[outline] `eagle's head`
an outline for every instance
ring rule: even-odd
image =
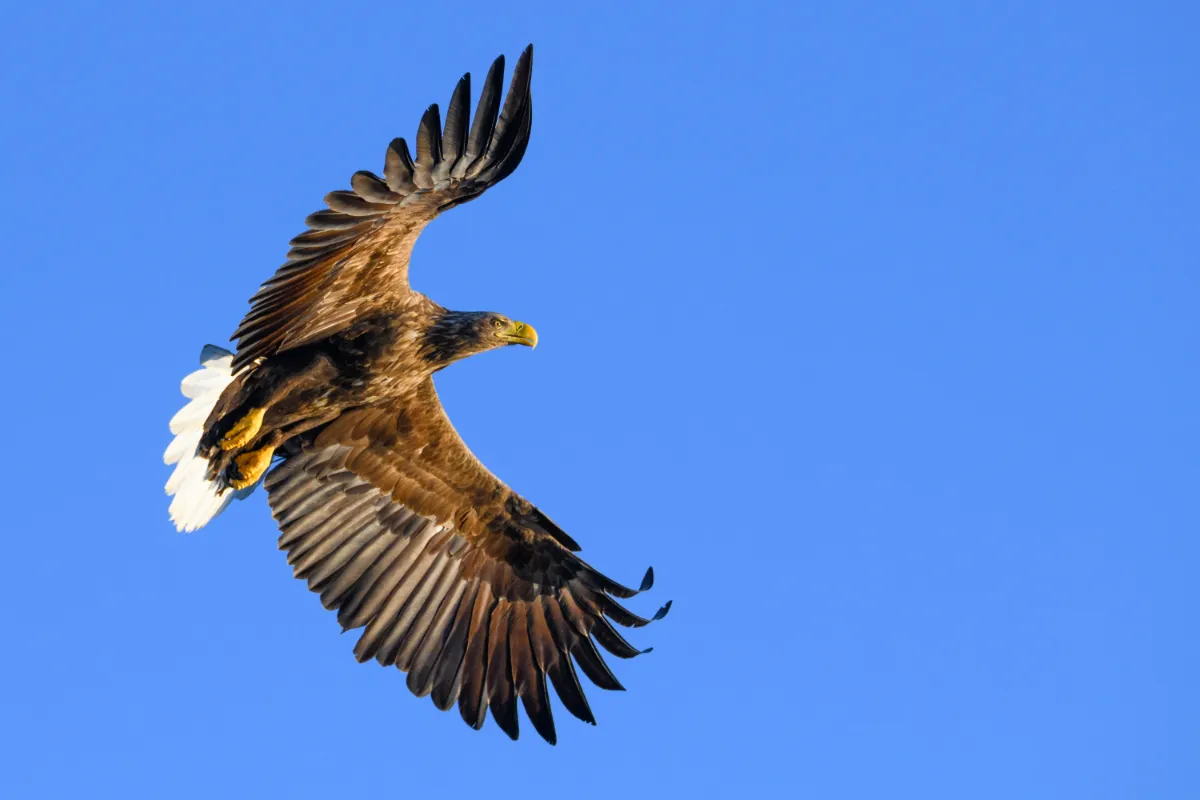
[[[423,358],[443,366],[471,355],[504,346],[517,344],[535,347],[538,340],[537,332],[532,326],[493,312],[469,312],[445,311],[439,315],[425,331],[422,346]]]

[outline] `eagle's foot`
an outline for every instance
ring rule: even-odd
[[[220,441],[220,449],[226,451],[237,449],[246,445],[257,435],[261,428],[266,410],[265,406],[253,409],[234,424]]]
[[[244,489],[256,483],[269,468],[273,454],[276,448],[272,445],[240,454],[234,458],[229,474],[229,485],[236,490]]]

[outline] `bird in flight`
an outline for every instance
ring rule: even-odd
[[[250,309],[234,333],[236,353],[209,345],[201,352],[201,367],[181,383],[188,404],[173,417],[166,463],[177,465],[167,485],[171,518],[180,531],[194,531],[261,484],[282,534],[278,540],[296,577],[305,580],[345,630],[363,628],[354,655],[405,671],[408,688],[446,711],[456,704],[463,719],[478,730],[490,714],[507,736],[518,738],[518,698],[535,730],[550,743],[557,741],[546,678],[570,714],[595,725],[575,667],[602,689],[622,690],[595,644],[623,659],[640,654],[610,623],[636,628],[650,623],[617,603],[651,587],[652,570],[635,591],[608,578],[578,557],[579,545],[534,505],[513,491],[479,462],[453,428],[436,394],[432,374],[470,355],[510,345],[536,346],[535,328],[497,313],[450,311],[409,286],[408,269],[414,243],[426,225],[445,210],[474,199],[513,172],[526,152],[532,121],[532,45],[520,55],[501,108],[504,58],[497,58],[485,78],[473,120],[469,112],[470,74],[459,79],[442,122],[437,104],[428,107],[418,125],[414,155],[403,138],[387,148],[382,178],[364,170],[351,176],[351,190],[328,193],[325,209],[306,217],[307,230],[291,240],[286,261],[250,300]]]

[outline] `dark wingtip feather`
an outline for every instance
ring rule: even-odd
[[[402,196],[390,191],[384,180],[372,173],[366,170],[355,172],[351,179],[351,185],[354,191],[365,200],[375,203],[396,203],[401,200]]]
[[[519,71],[532,69],[533,47],[533,43],[529,43],[523,50],[518,59],[518,63],[514,69],[514,74]]]
[[[464,152],[467,140],[470,111],[469,105],[470,95],[470,73],[465,73],[456,84],[450,103],[447,108],[442,144],[443,161],[440,165],[435,177],[441,179],[447,176]]]
[[[571,652],[579,666],[592,683],[602,689],[613,691],[626,691],[624,687],[612,672],[590,638],[580,638],[576,642]]]
[[[538,672],[534,679],[533,685],[524,687],[520,694],[521,701],[527,716],[538,734],[547,742],[554,746],[557,742],[556,728],[550,706],[545,677],[544,673]]]
[[[441,129],[440,120],[440,108],[438,103],[434,102],[428,106],[422,117],[422,122],[428,121],[430,129],[436,130],[440,133]],[[431,124],[436,121],[437,124]]]
[[[669,612],[674,601],[670,600],[659,609],[659,610],[651,619],[651,621],[655,621],[663,619]]]
[[[464,155],[469,157],[461,162],[453,174],[460,177],[466,174],[483,153],[491,139],[500,105],[505,58],[501,54],[493,63],[485,77],[471,126]]]
[[[504,156],[495,161],[488,179],[491,184],[497,183],[512,174],[519,165],[523,158],[528,146],[532,117],[532,107],[531,102],[527,102],[523,108],[522,115],[518,123],[519,127],[510,147]]]
[[[321,210],[308,215],[305,220],[305,224],[310,228],[316,230],[341,230],[359,225],[364,220],[337,211],[329,210]]]
[[[491,182],[497,182],[515,169],[527,143],[528,135],[528,124],[531,119],[531,105],[532,51],[527,49],[519,58],[512,74],[508,91],[487,145],[486,152],[489,163],[484,168],[482,173]]]
[[[644,592],[652,588],[654,581],[654,573],[652,565],[647,570],[639,588],[639,592]]]
[[[613,596],[623,599],[629,599],[649,589],[653,584],[653,569],[648,570],[639,589],[633,589],[621,584],[598,572],[589,566],[588,568],[590,577],[597,582],[604,591]]]
[[[498,709],[495,705],[491,706],[492,715],[494,720],[500,728],[511,740],[515,741],[519,739],[519,727],[517,709],[515,702]]]
[[[543,512],[535,507],[533,511],[537,524],[543,531],[554,539],[561,545],[571,552],[578,552],[582,549],[580,545]]]
[[[575,717],[591,725],[596,725],[596,720],[577,677],[573,661],[568,653],[564,649],[559,657],[548,669],[547,673],[556,692],[564,707]]]
[[[591,632],[597,642],[613,655],[619,658],[626,659],[633,658],[646,652],[635,647],[622,637],[608,621],[601,617],[595,623]]]
[[[438,103],[432,103],[425,111],[418,126],[416,163],[421,166],[430,167],[441,159],[441,124],[440,109]]]
[[[414,190],[413,177],[414,164],[406,140],[402,138],[395,138],[389,145],[385,155],[384,179],[390,192],[405,195]]]

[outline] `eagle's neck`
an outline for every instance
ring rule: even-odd
[[[421,358],[436,371],[466,357],[491,348],[492,344],[479,335],[487,317],[486,313],[453,311],[438,307],[431,315],[429,323],[424,330],[419,341]]]

